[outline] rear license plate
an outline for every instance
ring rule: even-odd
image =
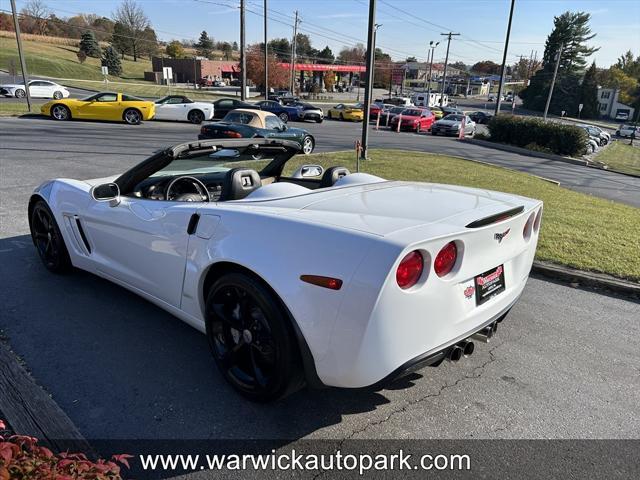
[[[481,305],[491,298],[505,290],[504,267],[502,265],[485,272],[482,274],[475,277],[475,282],[476,304]]]

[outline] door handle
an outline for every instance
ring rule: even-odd
[[[190,218],[187,228],[187,233],[190,235],[194,234],[197,228],[200,217],[200,215],[196,213],[194,213]]]

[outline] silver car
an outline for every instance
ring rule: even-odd
[[[297,107],[300,111],[299,116],[302,121],[313,121],[317,123],[322,123],[324,117],[324,113],[322,109],[318,107],[308,103],[304,102],[296,102],[289,106]]]
[[[472,121],[469,116],[461,114],[449,114],[434,123],[431,129],[432,135],[437,135],[441,134],[446,135],[459,135],[463,120],[464,118],[464,134],[472,137],[475,135],[476,127],[476,123]]]

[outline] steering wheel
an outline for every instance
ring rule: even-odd
[[[171,181],[167,187],[165,195],[165,200],[197,202],[209,202],[210,198],[209,193],[204,183],[200,180],[191,176],[179,176]],[[177,183],[187,181],[197,191],[194,193],[183,193],[173,197],[172,194],[172,190]]]

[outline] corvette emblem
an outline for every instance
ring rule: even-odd
[[[501,243],[504,238],[509,234],[510,230],[510,228],[505,231],[501,233],[495,233],[494,235],[494,239],[498,241],[498,243]]]
[[[470,298],[474,295],[475,291],[475,287],[473,286],[469,286],[464,290],[464,294],[466,298]]]

